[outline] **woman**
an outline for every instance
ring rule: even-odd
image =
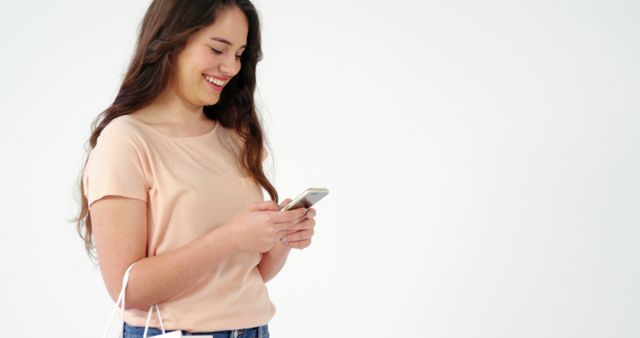
[[[269,337],[267,324],[276,312],[264,285],[282,269],[291,248],[303,249],[310,245],[316,212],[314,208],[279,211],[277,192],[263,173],[262,162],[266,156],[262,130],[253,99],[256,81],[256,66],[261,57],[260,29],[257,12],[249,0],[190,1],[153,0],[141,24],[136,51],[114,103],[94,121],[90,143],[92,148],[85,164],[81,181],[82,209],[76,221],[88,253],[93,257],[94,244],[106,288],[115,302],[120,291],[124,272],[135,261],[126,290],[125,337],[142,337],[149,307],[158,303],[164,328],[169,332],[179,330],[186,334],[199,333],[222,337]],[[159,319],[153,315],[148,336],[161,334]],[[273,200],[263,201],[261,186]],[[281,207],[292,200],[285,199]]]

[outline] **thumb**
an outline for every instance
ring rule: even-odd
[[[284,200],[280,203],[279,208],[281,208],[285,206],[294,200],[291,200],[293,199],[288,198]]]
[[[279,209],[275,201],[271,200],[265,200],[267,201],[262,201],[256,202],[252,204],[249,206],[249,210],[277,210]]]

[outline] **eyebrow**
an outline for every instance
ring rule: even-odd
[[[223,38],[217,37],[212,37],[209,39],[216,41],[224,43],[230,46],[232,46],[232,43],[227,40]],[[246,45],[243,45],[239,48],[246,48],[247,45],[245,44]]]

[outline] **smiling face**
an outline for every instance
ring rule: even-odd
[[[240,72],[241,64],[241,56],[246,47],[248,31],[248,21],[243,12],[237,6],[220,11],[213,24],[198,31],[191,36],[186,43],[183,50],[177,56],[175,74],[172,84],[178,95],[190,103],[197,106],[212,105],[218,102],[221,92],[229,81]]]

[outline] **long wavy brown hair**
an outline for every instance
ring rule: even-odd
[[[87,152],[79,182],[81,205],[79,216],[73,219],[89,257],[97,261],[94,244],[92,240],[92,227],[87,199],[84,195],[82,180],[90,152],[95,147],[100,133],[111,121],[119,116],[132,113],[149,105],[160,95],[167,85],[174,70],[175,59],[193,33],[212,24],[220,11],[236,6],[244,12],[249,24],[246,49],[242,55],[240,72],[229,81],[216,104],[202,107],[206,117],[236,131],[244,143],[238,159],[241,169],[268,192],[272,200],[278,202],[278,193],[263,172],[262,159],[264,148],[264,133],[255,107],[254,96],[256,85],[256,65],[262,58],[260,24],[257,12],[253,4],[248,0],[154,0],[150,5],[141,24],[135,52],[118,93],[112,105],[98,115],[92,123],[89,141],[90,147]]]

